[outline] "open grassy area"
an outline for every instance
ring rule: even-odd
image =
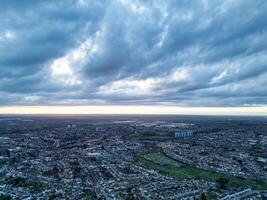
[[[147,160],[155,163],[161,165],[173,167],[181,167],[182,163],[179,162],[169,158],[160,153],[149,153],[144,155],[144,159],[146,159]]]
[[[141,132],[129,134],[125,136],[125,139],[130,140],[150,140],[161,141],[165,141],[172,140],[174,137],[171,133],[167,132],[160,132],[157,131],[153,132]]]
[[[240,178],[238,178],[219,173],[200,169],[190,165],[183,165],[179,162],[168,157],[167,157],[161,153],[147,153],[149,154],[141,155],[140,154],[138,163],[148,168],[153,169],[177,179],[183,179],[187,178],[198,179],[204,179],[216,182],[220,179],[224,178],[225,179],[229,180],[230,184],[239,187],[249,187],[257,189],[267,189],[267,183],[258,182],[251,180]]]

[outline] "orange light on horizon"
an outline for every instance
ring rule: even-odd
[[[98,105],[94,106],[0,106],[0,114],[75,114],[79,115],[93,114],[152,114],[172,114],[205,115],[252,115],[267,116],[267,106],[251,107],[190,107],[168,106],[157,106],[159,105],[151,106],[145,106],[131,105],[133,106],[125,105]]]

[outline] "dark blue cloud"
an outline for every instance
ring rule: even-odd
[[[80,0],[44,1],[0,1],[1,12],[0,17],[0,105],[19,104],[168,104],[198,106],[219,106],[266,105],[267,64],[267,2],[263,0],[252,1],[248,0],[226,1],[222,0],[176,1],[131,1],[127,0],[95,1]]]

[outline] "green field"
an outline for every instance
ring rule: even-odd
[[[153,162],[153,163],[165,166],[167,166],[179,168],[182,166],[182,163],[179,163],[179,162],[169,158],[160,153],[148,153],[143,156],[145,160],[147,160]]]
[[[232,186],[233,185],[237,187],[249,187],[257,189],[267,189],[267,183],[258,182],[251,180],[240,178],[225,175],[225,174],[218,173],[205,170],[197,168],[191,165],[184,165],[179,162],[168,157],[167,157],[161,153],[150,153],[143,155],[139,155],[139,161],[138,159],[139,164],[146,167],[150,169],[153,169],[177,179],[183,179],[187,178],[198,179],[204,179],[216,182],[217,181],[223,178],[229,180]]]
[[[142,132],[134,133],[134,134],[132,133],[125,136],[125,139],[130,140],[150,140],[161,141],[165,141],[172,140],[174,137],[171,133],[167,132],[158,132],[154,131],[156,132]]]

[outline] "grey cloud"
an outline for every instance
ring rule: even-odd
[[[245,0],[234,1],[212,0],[193,2],[184,0],[178,1],[85,1],[38,1],[34,2],[25,0],[8,2],[0,0],[1,11],[0,32],[0,92],[5,93],[5,97],[0,97],[0,104],[4,105],[13,104],[72,104],[104,103],[111,104],[168,104],[198,106],[237,106],[249,104],[266,104],[266,93],[262,85],[266,84],[265,78],[267,70],[266,60],[267,46],[267,12],[267,2],[263,0],[257,0],[253,1]],[[63,66],[59,74],[52,74],[51,65],[57,60]],[[91,41],[90,45],[84,49],[78,50],[85,41]],[[77,60],[71,53],[76,51]],[[39,98],[30,98],[32,95]],[[180,70],[184,70],[185,76]]]

